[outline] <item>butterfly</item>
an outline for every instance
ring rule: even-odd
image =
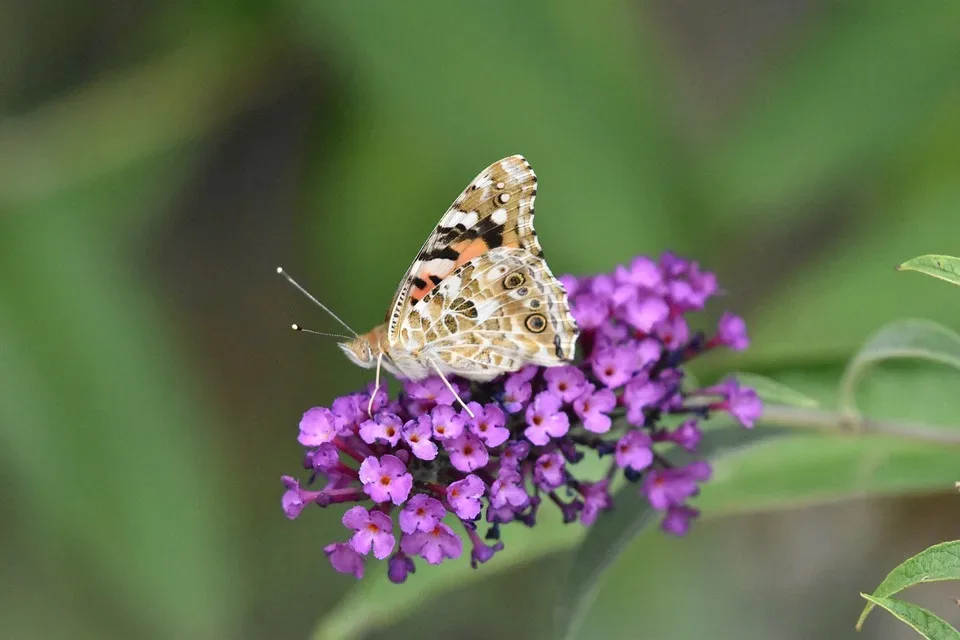
[[[484,382],[531,364],[551,368],[573,360],[579,330],[571,313],[566,289],[549,269],[533,226],[537,176],[523,155],[502,158],[482,171],[451,205],[427,239],[401,281],[382,324],[359,336],[346,325],[355,337],[338,345],[350,360],[363,368],[377,368],[375,389],[379,388],[381,367],[402,379],[417,381],[433,375],[439,376],[461,405],[472,414],[449,381],[448,375]],[[307,292],[286,275],[302,292]]]

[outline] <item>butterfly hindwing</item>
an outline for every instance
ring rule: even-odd
[[[387,335],[391,345],[399,340],[402,319],[418,307],[428,294],[456,269],[495,249],[502,247],[520,249],[535,256],[543,255],[533,227],[534,205],[538,179],[524,156],[514,155],[495,162],[479,174],[452,204],[428,238],[402,280],[387,313]]]
[[[523,249],[498,246],[458,267],[439,285],[426,296],[414,317],[419,323],[417,334],[424,339],[424,351],[437,360],[443,372],[478,380],[491,379],[501,374],[515,371],[528,364],[554,366],[573,359],[578,330],[570,312],[566,293],[562,285],[552,274],[543,258]]]

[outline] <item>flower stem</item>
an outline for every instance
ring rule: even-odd
[[[947,444],[960,444],[960,431],[954,431],[943,428],[938,428],[923,424],[890,420],[880,420],[833,411],[767,404],[764,409],[761,421],[787,427],[808,428],[820,431],[846,433],[852,435],[887,435]]]

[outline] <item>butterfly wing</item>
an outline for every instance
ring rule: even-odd
[[[418,337],[424,340],[423,353],[440,367],[442,371],[475,380],[487,380],[530,364],[549,367],[563,364],[573,359],[578,330],[570,311],[566,292],[563,286],[553,275],[542,257],[523,249],[498,246],[454,269],[445,279],[423,298],[421,304],[402,324],[401,336],[416,342]]]
[[[403,318],[418,306],[425,297],[457,268],[497,247],[522,249],[536,256],[543,254],[533,228],[534,206],[537,183],[536,175],[523,156],[514,155],[495,162],[480,173],[452,204],[428,238],[402,280],[387,313],[387,338],[391,345],[398,342]]]

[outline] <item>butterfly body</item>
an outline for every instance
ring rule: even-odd
[[[547,367],[561,365],[573,359],[578,330],[569,309],[566,291],[548,268],[532,225],[537,178],[523,156],[512,156],[496,162],[478,175],[445,214],[402,280],[383,324],[340,346],[351,361],[365,368],[381,364],[398,377],[417,381],[434,374],[453,375],[483,382],[530,364]]]

